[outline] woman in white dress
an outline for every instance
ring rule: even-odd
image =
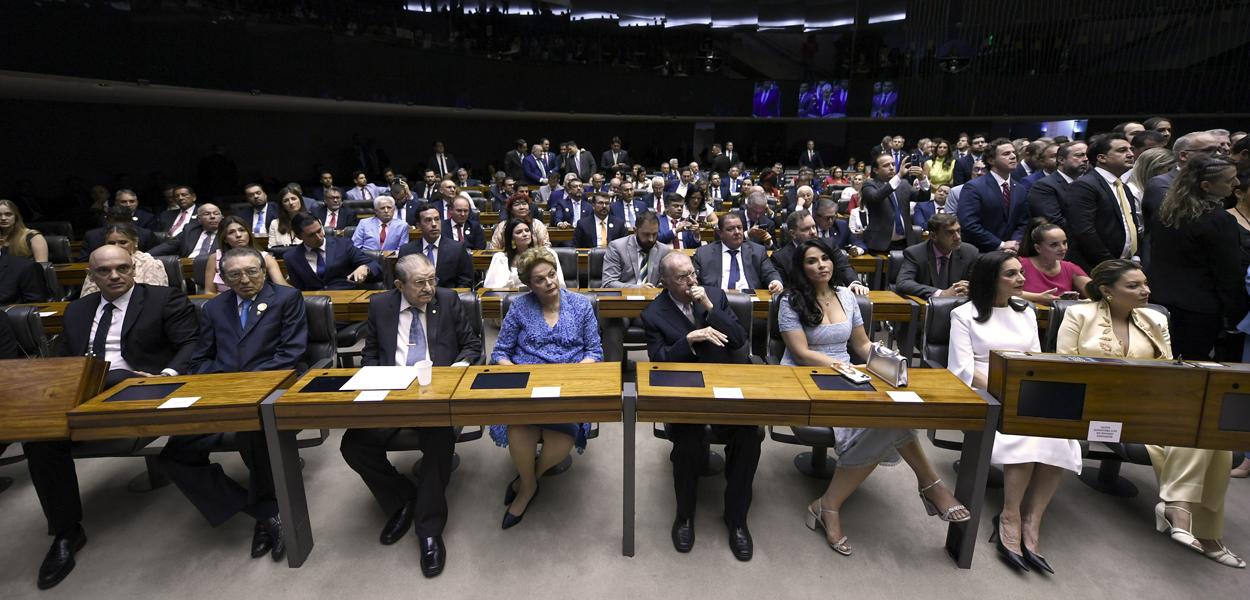
[[[494,254],[484,278],[483,287],[490,289],[507,289],[512,288],[525,289],[529,288],[521,282],[516,266],[516,258],[526,250],[535,245],[529,223],[519,218],[515,218],[499,225],[504,226],[502,239],[507,240],[502,251]],[[562,288],[566,286],[561,268],[557,260],[556,268],[559,285]]]
[[[973,388],[985,389],[988,375],[988,355],[991,350],[1041,351],[1035,312],[1030,304],[1019,298],[1025,279],[1020,261],[1014,254],[996,251],[979,257],[972,267],[969,279],[969,302],[952,311],[948,369]],[[992,463],[1004,469],[1004,505],[1001,513],[993,519],[998,550],[1007,563],[1026,572],[1030,564],[1039,569],[1054,572],[1038,552],[1042,515],[1061,482],[1063,469],[1079,473],[1082,465],[1079,445],[1075,440],[1002,434],[995,435]]]

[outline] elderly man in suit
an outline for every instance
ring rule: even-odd
[[[1058,145],[1056,152],[1057,167],[1054,172],[1037,179],[1029,189],[1026,196],[1030,218],[1041,217],[1066,230],[1068,225],[1065,214],[1066,204],[1065,196],[1070,185],[1088,170],[1087,146],[1085,142],[1077,141]]]
[[[183,293],[175,288],[135,283],[133,259],[128,252],[116,246],[106,245],[94,251],[89,258],[88,277],[99,286],[100,291],[75,300],[66,307],[63,332],[58,340],[57,354],[61,356],[93,355],[110,363],[104,386],[111,387],[126,378],[183,374],[187,372],[196,341],[197,325],[195,309]],[[75,554],[87,541],[82,525],[82,504],[69,441],[25,442],[24,447],[32,480],[48,523],[48,531],[55,539],[40,568],[37,584],[40,589],[54,587],[75,567]]]
[[[799,163],[800,167],[806,167],[812,169],[824,169],[824,163],[819,151],[816,149],[814,140],[808,140],[804,149],[799,158]]]
[[[415,254],[402,257],[396,265],[395,289],[370,298],[364,335],[363,366],[410,366],[421,360],[429,360],[436,366],[463,366],[478,362],[482,349],[481,339],[474,333],[455,291],[435,286],[435,268],[423,254]],[[425,577],[435,577],[445,568],[446,552],[441,535],[447,520],[448,511],[445,490],[451,475],[455,436],[451,427],[416,427],[422,458],[418,487],[394,468],[386,456],[388,443],[401,432],[401,428],[349,429],[342,435],[341,452],[348,465],[359,474],[388,518],[379,536],[383,545],[395,544],[414,524],[420,547],[420,566]]]
[[[197,198],[193,189],[187,185],[178,185],[172,187],[173,200],[176,206],[159,214],[157,219],[160,229],[166,232],[167,237],[174,237],[181,233],[186,226],[193,220],[196,213]]]
[[[218,249],[217,242],[217,233],[223,217],[221,210],[215,205],[210,203],[205,203],[199,207],[194,221],[184,227],[178,235],[167,239],[153,248],[150,252],[153,256],[166,256],[173,255],[185,258],[194,258],[208,254]]]
[[[442,222],[436,209],[428,203],[422,203],[416,210],[422,233],[421,238],[410,242],[399,250],[399,259],[414,254],[422,254],[434,267],[439,287],[454,288],[470,288],[473,284],[473,270],[471,257],[460,243],[442,234]]]
[[[381,274],[381,268],[374,259],[356,247],[350,241],[336,237],[328,237],[320,220],[306,213],[298,213],[292,219],[292,228],[302,243],[288,248],[283,254],[290,284],[300,290],[310,291],[354,289],[371,279],[376,280]]]
[[[838,203],[828,198],[815,200],[815,207],[811,214],[816,226],[816,236],[823,238],[829,243],[831,247],[840,248],[850,256],[858,256],[866,252],[866,248],[861,237],[853,234],[846,219],[838,219]]]
[[[573,237],[573,246],[579,248],[606,247],[612,241],[628,235],[624,220],[611,214],[612,198],[608,192],[597,191],[593,194],[592,211],[584,215],[577,223]]]
[[[912,165],[908,157],[904,156],[900,159],[903,168],[896,172],[894,160],[888,152],[875,158],[871,178],[865,181],[860,192],[860,205],[868,211],[869,222],[862,235],[867,247],[872,252],[886,252],[890,250],[900,250],[906,247],[912,224],[911,202],[924,202],[928,200],[930,184],[921,167]],[[904,177],[918,178],[916,186],[911,185]]]
[[[1130,258],[1138,256],[1138,242],[1139,226],[1135,209],[1136,199],[1120,177],[1132,167],[1134,157],[1130,144],[1123,135],[1114,133],[1095,136],[1089,141],[1089,155],[1094,168],[1079,178],[1069,187],[1067,195],[1067,217],[1072,245],[1069,258],[1088,272],[1101,262],[1114,258]]]
[[[352,237],[352,243],[358,248],[365,250],[397,250],[408,242],[409,232],[409,224],[405,222],[394,218],[396,211],[394,199],[388,196],[381,196],[373,200],[374,216],[360,221]]]
[[[645,211],[638,214],[634,234],[611,241],[604,256],[602,279],[602,286],[609,288],[654,287],[659,283],[659,260],[672,249],[669,246],[658,242],[659,232],[659,220],[653,211]]]
[[[530,153],[525,156],[522,160],[522,174],[521,179],[526,183],[532,185],[538,185],[547,183],[550,171],[546,162],[542,159],[543,149],[540,144],[534,144],[530,149]]]
[[[484,249],[486,245],[483,229],[479,221],[473,214],[471,201],[464,195],[460,194],[452,202],[442,223],[442,230],[446,232],[448,237],[464,246],[468,251]]]
[[[566,229],[574,226],[586,215],[590,214],[593,210],[590,202],[583,192],[583,183],[578,177],[566,178],[565,188],[562,195],[557,192],[558,197],[554,196],[548,204],[550,212],[550,224],[558,228]]]
[[[787,229],[790,233],[790,240],[772,253],[769,258],[785,283],[791,282],[791,270],[793,258],[798,246],[810,239],[818,237],[818,230],[815,219],[807,210],[799,210],[787,216]],[[836,245],[830,245],[834,250],[834,269],[840,284],[848,286],[851,291],[858,295],[867,295],[869,291],[868,287],[862,284],[851,265],[846,252]]]
[[[189,366],[191,373],[236,373],[272,370],[298,369],[307,346],[308,328],[303,297],[296,289],[267,282],[262,255],[250,246],[227,250],[222,257],[223,279],[232,289],[208,301],[203,307],[197,342]],[[234,442],[250,472],[247,489],[226,475],[220,465],[210,462],[209,454],[223,444],[226,434],[172,435],[158,459],[162,469],[213,526],[218,526],[242,511],[256,520],[250,554],[255,559],[269,553],[276,563],[286,554],[267,447],[262,432],[236,432]]]
[[[768,258],[764,247],[745,238],[742,215],[735,212],[728,212],[718,222],[719,241],[704,246],[695,251],[694,262],[698,267],[700,285],[728,290],[750,290],[767,288],[772,294],[780,294],[784,289],[781,276]]]
[[[768,203],[766,195],[762,191],[756,190],[749,194],[745,203],[745,211],[738,211],[743,220],[743,226],[749,239],[761,245],[766,249],[773,248],[776,224],[768,214]]]
[[[656,362],[749,363],[748,332],[731,310],[725,292],[714,287],[698,285],[692,260],[681,252],[666,254],[660,262],[660,273],[665,289],[640,315],[647,338],[648,359]],[[761,435],[755,425],[711,425],[717,436],[727,440],[723,519],[728,529],[728,539],[731,552],[738,560],[749,561],[753,554],[753,543],[747,524],[747,515],[751,501],[753,480],[760,454]],[[700,473],[706,460],[704,438],[705,424],[669,424],[665,426],[674,447],[670,453],[677,507],[672,532],[672,541],[677,552],[690,552],[695,541],[694,520]]]
[[[127,208],[132,212],[131,223],[137,228],[141,230],[153,230],[159,226],[155,215],[140,207],[137,194],[133,190],[123,188],[115,192],[113,206]]]
[[[989,172],[983,176],[972,180],[965,185],[956,209],[965,239],[983,253],[998,250],[1018,250],[1029,218],[1029,213],[1025,195],[1018,182],[1012,179],[1011,174],[1017,165],[1016,151],[1011,141],[1004,138],[997,138],[990,143],[984,155]]]
[[[944,296],[966,296],[968,292],[967,274],[979,254],[975,246],[962,242],[960,224],[952,214],[939,213],[929,220],[927,228],[930,234],[928,240],[909,247],[902,252],[904,260],[899,269],[895,289],[899,294],[910,295],[925,298]]]

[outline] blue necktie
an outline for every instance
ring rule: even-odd
[[[431,263],[435,263],[435,252],[436,246],[432,243],[427,244],[427,245],[425,254]]]
[[[249,320],[250,310],[254,300],[246,299],[241,304],[241,308],[239,317],[241,329],[245,329]]]
[[[315,250],[316,254],[316,275],[320,278],[324,279],[326,269],[324,249],[320,248]]]
[[[729,250],[728,252],[730,256],[730,263],[727,289],[736,289],[740,276],[740,269],[737,257],[739,250]]]
[[[254,229],[253,233],[258,235],[262,233],[263,216],[263,209],[257,209],[258,211],[256,215],[256,222],[254,225]]]
[[[895,229],[894,233],[897,235],[904,235],[904,223],[902,215],[896,195],[892,192],[890,196],[891,201],[895,214]]]
[[[408,350],[406,358],[406,366],[411,366],[424,359],[426,352],[426,345],[427,343],[424,330],[419,317],[421,311],[415,307],[410,307],[406,309],[412,313],[412,321],[409,332],[408,341]]]

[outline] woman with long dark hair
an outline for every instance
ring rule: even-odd
[[[1019,297],[1026,280],[1020,260],[1012,253],[996,251],[982,255],[973,263],[969,278],[969,302],[954,309],[951,316],[948,369],[973,388],[986,389],[989,353],[993,350],[1040,351],[1040,341],[1035,313],[1030,304]],[[1002,512],[992,520],[999,554],[1014,568],[1028,572],[1030,566],[1053,573],[1053,569],[1039,551],[1041,521],[1047,506],[1060,485],[1064,469],[1079,473],[1081,469],[1081,451],[1076,441],[1063,439],[999,434],[995,436],[991,462],[1004,469],[1004,500]]]
[[[507,241],[502,252],[498,252],[493,256],[484,278],[483,288],[525,288],[517,269],[517,258],[529,248],[539,246],[534,243],[531,224],[522,219],[515,218],[504,223],[503,239]],[[556,270],[559,277],[559,287],[565,287],[563,275],[558,261],[556,261]]]
[[[297,185],[291,184],[283,188],[279,195],[278,216],[269,222],[267,248],[274,248],[285,247],[301,243],[291,227],[291,218],[303,210],[302,190]]]
[[[953,178],[954,162],[949,143],[944,138],[935,138],[931,141],[934,145],[934,155],[932,159],[926,160],[922,166],[925,173],[934,189],[943,185],[950,185]]]
[[[508,222],[513,219],[519,219],[525,222],[530,230],[535,245],[542,246],[550,246],[550,239],[545,225],[532,214],[533,209],[529,195],[523,191],[515,193],[506,200],[504,210],[488,244],[488,249],[503,249],[505,245],[504,231]]]
[[[786,347],[781,364],[830,367],[850,364],[852,352],[863,363],[872,347],[855,296],[848,288],[834,285],[834,251],[824,239],[816,238],[803,242],[794,254],[786,294],[779,307],[778,325]],[[915,430],[902,429],[834,427],[839,466],[824,494],[807,507],[808,528],[823,531],[828,545],[837,553],[848,556],[852,551],[843,532],[839,512],[847,499],[880,464],[892,465],[905,460],[916,475],[920,499],[928,514],[949,522],[968,521],[972,515],[941,482],[919,443]]]

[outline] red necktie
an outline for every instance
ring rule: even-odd
[[[187,215],[188,214],[184,211],[179,214],[179,216],[171,227],[168,233],[169,236],[173,236],[178,231],[180,227],[183,223]]]
[[[456,241],[460,242],[464,242],[463,233],[463,224],[458,224],[456,227]]]
[[[670,218],[671,226],[674,232],[674,249],[682,249],[681,232],[677,231],[677,221]]]
[[[337,210],[335,210],[330,212],[329,227],[331,230],[336,229],[337,219]]]
[[[379,237],[380,237],[379,251],[383,249],[386,241],[387,233],[387,223],[382,223]]]
[[[1009,182],[1004,181],[1002,185],[1002,192],[1004,204],[1004,208],[1005,212],[1009,215],[1010,211],[1011,195],[1010,186]]]

